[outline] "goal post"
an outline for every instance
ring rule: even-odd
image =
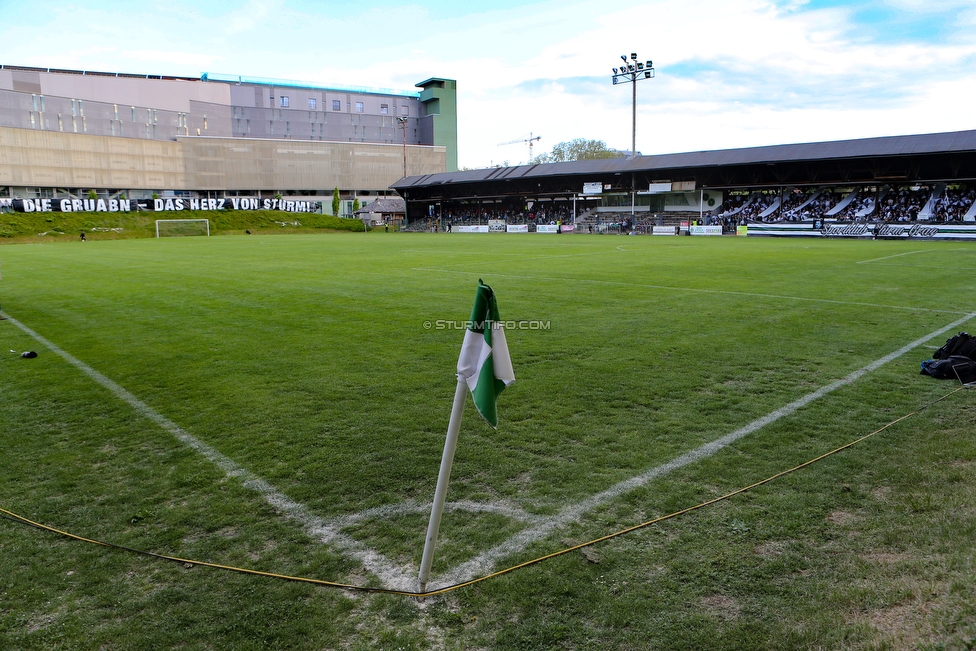
[[[156,237],[210,236],[210,225],[208,219],[165,219],[155,221],[156,233]]]

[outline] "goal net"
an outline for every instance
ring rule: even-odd
[[[210,227],[208,219],[173,219],[171,220],[156,220],[155,224],[156,228],[156,237],[210,236]]]

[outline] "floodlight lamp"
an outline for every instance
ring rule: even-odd
[[[637,64],[637,68],[639,71],[644,69],[643,63],[639,62]]]
[[[637,60],[637,54],[635,53],[631,53],[631,59],[635,61]]]
[[[626,63],[627,61],[626,55],[621,55],[621,59]]]
[[[633,65],[629,65],[628,68],[630,72],[635,72],[635,68]]]
[[[614,76],[612,79],[612,82],[614,85],[618,84],[618,77]]]
[[[653,67],[653,64],[651,60],[648,60],[646,63],[646,67],[649,68]]]
[[[617,68],[613,68],[613,71],[614,75],[618,74],[618,70]]]
[[[649,71],[645,71],[644,73],[644,77],[647,78],[651,78],[651,72]]]

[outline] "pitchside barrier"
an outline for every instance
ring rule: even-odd
[[[499,225],[491,220],[488,225],[456,226],[452,227],[452,232],[463,233],[492,233],[496,232],[513,233],[529,233],[529,225],[525,224],[506,224],[503,222]],[[564,233],[573,232],[575,228],[573,225],[540,225],[536,226],[536,233]]]
[[[745,229],[748,236],[769,237],[818,237],[852,239],[879,239],[896,240],[919,239],[935,240],[976,241],[976,223],[958,224],[902,223],[887,224],[883,223],[872,223],[818,222],[770,223],[750,223]]]

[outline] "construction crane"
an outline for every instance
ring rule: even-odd
[[[527,135],[520,138],[498,144],[498,146],[502,146],[521,143],[527,143],[529,148],[529,157],[528,161],[531,165],[533,158],[533,145],[535,141],[541,140],[541,136],[534,136],[531,132]]]

